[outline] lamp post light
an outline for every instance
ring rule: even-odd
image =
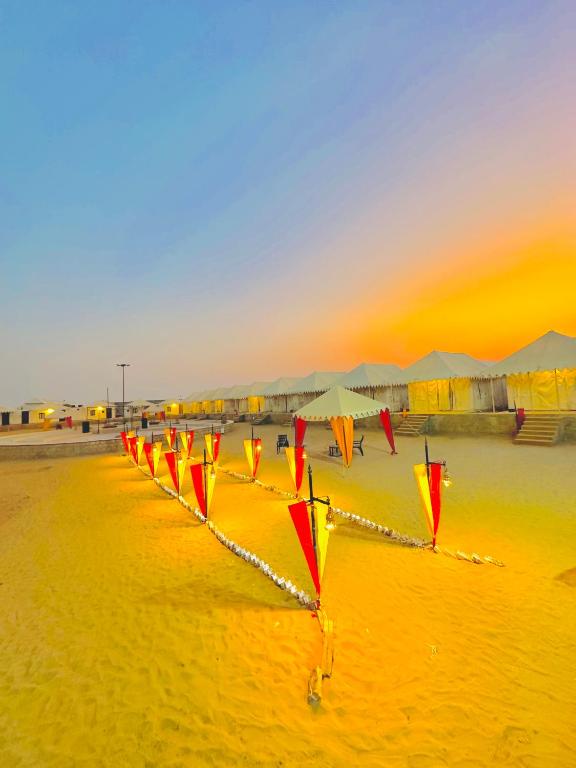
[[[127,363],[116,364],[116,367],[122,367],[122,415],[124,430],[126,429],[125,410],[125,368],[131,365]]]

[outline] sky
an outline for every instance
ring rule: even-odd
[[[94,2],[1,0],[0,15],[0,404],[16,406],[33,396],[79,403],[122,396],[119,362],[128,362],[126,398],[182,397],[204,388],[308,374],[311,370],[348,370],[361,362],[409,364],[433,349],[467,353],[484,360],[497,360],[550,329],[576,336],[576,141],[576,2],[463,1],[213,0],[209,2],[105,0]]]

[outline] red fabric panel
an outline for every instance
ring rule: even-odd
[[[319,597],[321,590],[317,560],[312,538],[308,509],[307,505],[304,500],[295,504],[289,505],[289,510],[304,554],[307,562],[314,585]]]
[[[302,447],[304,442],[304,438],[306,430],[307,424],[306,420],[300,417],[295,417],[295,447]]]
[[[192,464],[190,467],[193,485],[199,508],[204,517],[207,518],[206,507],[206,500],[204,488],[204,480],[203,473],[204,469],[203,465],[198,463],[199,464]]]
[[[442,464],[438,463],[432,463],[428,466],[430,470],[429,477],[430,496],[433,519],[433,546],[436,542],[436,536],[439,524],[441,509],[441,490]]]
[[[392,454],[396,454],[395,444],[391,421],[390,413],[388,408],[380,411],[380,420],[384,430],[390,446],[392,450]]]
[[[177,468],[177,454],[171,450],[170,452],[165,452],[164,454],[170,473],[175,489],[179,493],[178,473]]]

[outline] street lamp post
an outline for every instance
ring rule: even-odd
[[[124,429],[126,428],[125,411],[125,368],[131,365],[127,363],[116,364],[116,367],[122,367],[122,417],[123,421]]]

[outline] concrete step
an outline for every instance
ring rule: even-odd
[[[551,446],[555,445],[555,441],[549,440],[544,440],[533,438],[522,438],[518,437],[514,440],[514,444],[519,445],[530,445],[547,446]]]

